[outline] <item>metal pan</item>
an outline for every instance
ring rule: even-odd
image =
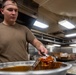
[[[24,72],[19,71],[13,72],[15,71],[0,71],[0,75],[66,75],[67,70],[72,67],[72,65],[67,63],[63,63],[61,67],[57,69],[49,70],[42,70],[32,71],[31,69],[27,71],[22,71]],[[19,62],[10,62],[4,63],[0,63],[0,69],[1,69],[14,66],[32,66],[35,61],[21,61]]]

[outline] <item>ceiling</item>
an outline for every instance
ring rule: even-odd
[[[41,7],[41,6],[50,11],[57,14],[69,16],[74,16],[75,18],[76,14],[76,7],[75,9],[76,5],[76,0],[33,0],[38,3],[40,7]]]
[[[59,25],[58,22],[59,21],[65,19],[66,19],[72,22],[75,26],[76,27],[76,0],[32,0],[39,4],[38,13],[38,18],[36,18],[40,21],[45,23],[49,25],[49,28],[47,29],[41,29],[34,27],[33,28],[46,33],[56,36],[61,37],[65,37],[65,34],[71,33],[75,32],[74,33],[76,32],[76,28],[70,30],[69,30],[64,27]]]

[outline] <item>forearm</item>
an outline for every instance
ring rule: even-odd
[[[40,49],[40,47],[44,45],[40,42],[40,41],[35,38],[33,42],[33,44],[39,51]]]
[[[41,42],[35,38],[33,42],[33,44],[37,49],[39,52],[40,55],[40,51],[44,53],[48,53],[48,51],[47,50]]]

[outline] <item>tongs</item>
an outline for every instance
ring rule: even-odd
[[[46,57],[51,56],[47,54],[40,51],[41,54]],[[54,58],[54,62],[56,62],[56,58],[52,56]]]
[[[33,65],[33,69],[35,69],[40,62],[41,61],[37,58],[34,64]],[[43,56],[48,57],[49,55],[40,51],[40,52]],[[56,59],[52,56],[54,58],[54,62],[56,62]]]
[[[40,62],[39,58],[37,58],[34,63],[33,65],[33,69],[35,69],[38,65]],[[43,52],[40,51],[40,53],[44,56],[48,56],[48,55],[43,53]]]

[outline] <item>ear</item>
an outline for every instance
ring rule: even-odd
[[[1,13],[4,14],[4,11],[3,13],[4,9],[1,8]]]

